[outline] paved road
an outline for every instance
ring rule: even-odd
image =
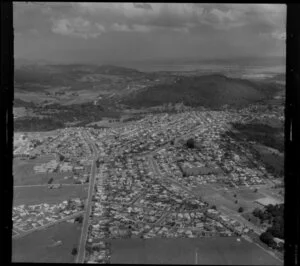
[[[17,239],[25,236],[35,231],[42,230],[46,228],[54,225],[55,224],[60,223],[67,220],[72,219],[84,213],[84,211],[81,211],[76,213],[65,217],[65,218],[51,222],[45,225],[35,228],[32,229],[27,231],[22,231],[25,233],[20,233],[17,235],[13,236],[13,239]],[[17,230],[20,231],[22,230]]]
[[[76,260],[77,263],[83,263],[84,261],[85,251],[85,247],[87,239],[89,222],[89,219],[91,211],[92,199],[95,182],[96,162],[98,158],[97,151],[97,149],[95,145],[91,140],[89,136],[88,136],[85,132],[84,137],[91,147],[92,147],[94,155],[94,159],[91,168],[91,172],[89,182],[89,187],[85,210],[85,216],[83,222],[79,246],[78,250],[78,254]]]

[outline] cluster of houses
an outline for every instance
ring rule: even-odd
[[[37,164],[34,165],[33,170],[35,174],[58,173],[62,174],[72,172],[71,178],[73,182],[79,184],[88,182],[89,178],[89,173],[92,162],[91,154],[91,150],[86,140],[81,133],[85,130],[82,128],[66,128],[61,130],[57,130],[50,136],[39,137],[35,135],[33,136],[26,134],[15,134],[15,157],[24,157],[24,159],[37,159]],[[38,163],[40,157],[42,157],[44,163]],[[63,178],[70,179],[70,175],[67,175]],[[38,145],[34,145],[33,141],[35,144],[38,139]]]
[[[93,197],[92,212],[90,216],[86,258],[86,262],[104,262],[110,257],[109,246],[105,240],[114,238],[195,237],[240,235],[249,233],[251,230],[233,219],[226,216],[214,209],[210,209],[207,203],[188,191],[202,184],[211,183],[219,183],[229,187],[249,186],[257,184],[263,184],[266,177],[271,177],[267,173],[265,168],[256,161],[247,147],[238,143],[225,133],[230,129],[229,122],[240,122],[243,118],[239,112],[219,111],[190,111],[176,114],[151,114],[133,123],[126,124],[122,127],[101,129],[85,128],[67,128],[57,131],[57,135],[53,137],[48,137],[34,149],[40,154],[57,154],[57,159],[35,167],[35,171],[39,172],[56,170],[63,171],[73,171],[76,182],[80,180],[88,181],[88,174],[87,170],[91,163],[92,157],[92,150],[85,138],[85,132],[89,133],[98,150],[99,160],[99,165]],[[29,222],[25,226],[32,226],[37,223],[33,215],[27,215],[28,208],[19,206],[14,217],[16,225],[21,229],[23,220],[19,217],[29,217]],[[55,207],[48,205],[46,213],[41,219],[45,216],[61,219],[59,215],[68,215],[62,211],[54,212]],[[193,138],[198,149],[189,149],[185,144],[188,138]],[[31,145],[25,144],[26,149],[32,149]],[[153,156],[151,162],[148,156]]]
[[[73,167],[73,165],[68,162],[59,163],[56,159],[54,159],[46,163],[43,163],[39,165],[35,165],[34,167],[34,171],[37,173],[46,173],[46,172],[50,173],[58,171],[61,172],[68,172],[73,170],[73,168],[76,168],[78,170],[83,170],[84,168],[83,166],[79,166]]]
[[[52,223],[65,218],[83,210],[84,206],[84,200],[79,198],[71,198],[73,199],[63,201],[63,202],[56,204],[50,204],[44,203],[32,205],[20,205],[13,208],[13,214],[12,218],[13,222],[13,227],[18,230],[24,232]]]
[[[253,231],[234,219],[225,215],[214,209],[209,209],[208,204],[182,188],[175,183],[180,184],[189,189],[207,183],[219,183],[229,187],[248,186],[258,184],[264,184],[264,179],[269,176],[264,167],[257,162],[248,149],[231,138],[222,134],[231,129],[228,123],[242,121],[241,114],[224,111],[215,111],[199,112],[194,111],[182,113],[149,115],[138,121],[128,124],[124,127],[98,130],[94,129],[88,129],[98,147],[101,163],[101,182],[95,186],[93,209],[88,239],[89,245],[98,245],[108,239],[120,238],[185,237],[191,237],[246,235]],[[110,252],[105,249],[100,249],[104,253],[98,257],[99,252],[89,252],[88,261],[98,261],[104,258]],[[189,149],[183,144],[191,136],[198,145],[197,149]],[[148,154],[152,154],[154,161],[160,174],[156,173],[149,163]]]

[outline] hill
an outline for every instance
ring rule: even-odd
[[[15,84],[19,90],[26,90],[30,91],[39,90],[43,90],[48,88],[52,86],[68,86],[74,88],[81,88],[85,83],[84,79],[86,76],[100,74],[100,75],[123,76],[138,76],[143,74],[143,73],[133,69],[122,67],[107,65],[98,66],[96,65],[83,65],[79,64],[63,65],[54,65],[28,64],[26,65],[19,65],[15,67],[14,76]]]
[[[103,65],[96,68],[96,73],[100,74],[117,75],[139,75],[143,74],[143,73],[137,70],[131,68],[115,66],[111,65]]]
[[[254,83],[247,80],[229,78],[225,76],[217,74],[193,77],[180,77],[171,84],[161,84],[153,86],[142,92],[131,96],[131,98],[124,99],[123,103],[130,106],[139,107],[149,107],[159,105],[166,103],[177,103],[181,102],[186,105],[193,106],[218,107],[228,104],[229,105],[241,106],[265,99],[269,95],[264,90],[265,84]]]

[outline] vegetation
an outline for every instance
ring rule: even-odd
[[[77,255],[78,252],[76,247],[73,248],[71,253],[73,254],[71,255],[75,255],[73,256]]]
[[[257,208],[252,212],[254,216],[259,218],[261,222],[262,223],[266,223],[271,225],[263,234],[263,239],[267,241],[262,241],[266,243],[268,244],[270,241],[266,240],[266,232],[268,235],[267,234],[268,238],[270,236],[278,238],[283,239],[284,237],[284,221],[283,217],[284,209],[284,204],[272,205],[271,204],[266,207],[264,211],[261,210]]]
[[[269,233],[269,232],[265,232],[260,235],[260,240],[266,244],[270,246],[271,246],[275,243],[274,242],[272,234]]]
[[[14,121],[14,129],[16,132],[19,131],[25,131],[29,132],[36,131],[49,131],[64,127],[64,123],[54,118],[43,118],[29,117],[31,118],[26,118],[18,119]]]
[[[36,131],[49,131],[65,127],[66,123],[73,122],[71,123],[77,122],[75,126],[84,126],[89,123],[102,120],[103,117],[111,117],[118,118],[120,113],[105,110],[105,108],[99,105],[95,105],[92,103],[85,103],[81,104],[67,105],[54,104],[48,105],[47,108],[41,107],[37,105],[32,105],[33,112],[45,117],[41,118],[35,117],[25,117],[14,120],[14,131],[25,131],[29,132]],[[97,125],[93,127],[99,128]]]
[[[123,122],[126,122],[137,121],[143,118],[143,116],[137,116],[139,115],[135,116],[123,119]]]
[[[285,151],[284,150],[284,143],[283,138],[280,137],[280,134],[283,133],[283,127],[273,127],[266,124],[256,123],[240,124],[242,123],[234,123],[232,124],[235,129],[239,130],[240,134],[236,137],[244,138],[249,141],[255,141],[266,146],[268,146],[278,150],[281,152]]]
[[[193,138],[191,138],[187,140],[186,144],[188,148],[194,148],[195,146],[195,142]]]
[[[245,210],[244,209],[243,207],[239,207],[238,212],[241,213]]]
[[[59,154],[59,159],[61,162],[65,160],[65,156],[61,154]]]
[[[158,84],[151,87],[144,91],[139,93],[132,97],[124,100],[122,103],[136,108],[143,107],[147,107],[160,106],[167,103],[175,104],[180,103],[184,104],[186,106],[191,106],[193,107],[200,106],[212,108],[219,108],[226,104],[234,106],[239,106],[248,104],[262,100],[267,97],[262,88],[259,87],[263,86],[246,80],[229,78],[222,75],[214,74],[214,75],[187,77],[180,77],[175,82],[171,83]]]
[[[75,218],[75,222],[78,222],[80,225],[83,221],[83,216],[81,215]]]

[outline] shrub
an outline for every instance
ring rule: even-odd
[[[77,255],[78,252],[76,247],[73,248],[71,253],[73,254],[71,255],[75,255],[73,256]]]
[[[195,143],[194,139],[191,138],[187,140],[186,144],[188,148],[194,148],[195,147]]]

